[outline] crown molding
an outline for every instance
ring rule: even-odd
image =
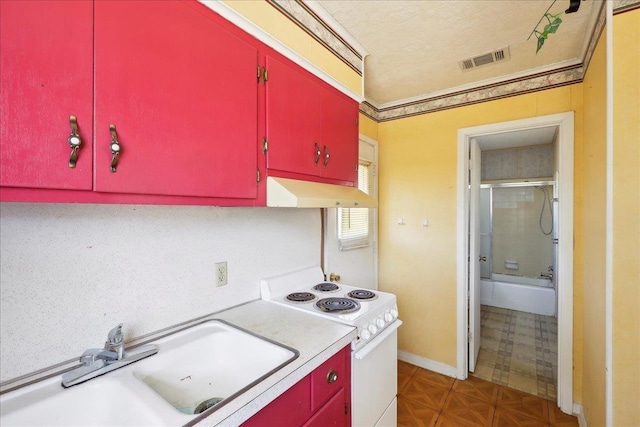
[[[613,0],[613,15],[635,9],[640,7],[640,0]]]
[[[360,43],[354,38],[323,8],[315,1],[304,2],[300,0],[265,0],[326,48],[357,73],[362,76],[364,68],[364,57],[369,54]]]

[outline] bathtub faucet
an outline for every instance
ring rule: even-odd
[[[548,274],[541,273],[540,277],[543,278],[550,280],[548,281],[553,281],[553,273],[554,271],[553,266],[549,266],[548,269]]]

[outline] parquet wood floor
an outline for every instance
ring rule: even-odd
[[[578,427],[577,418],[563,413],[558,409],[555,402],[501,385],[471,376],[466,380],[462,381],[420,368],[398,360],[398,427],[556,427]]]

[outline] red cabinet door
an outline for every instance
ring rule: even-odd
[[[330,400],[307,421],[304,425],[304,427],[329,427],[333,426],[338,427],[346,427],[350,426],[350,412],[347,403],[345,389],[341,388]]]
[[[266,85],[266,119],[267,137],[269,146],[267,154],[267,169],[315,176],[319,175],[321,167],[321,157],[316,155],[316,145],[320,151],[320,86],[300,67],[267,55],[266,62],[266,67],[268,71],[268,81]]]
[[[358,148],[358,103],[332,88],[326,87],[322,92],[321,102],[322,110],[322,134],[323,166],[321,170],[321,176],[346,182],[357,184]]]
[[[307,376],[301,380],[248,420],[241,427],[261,427],[282,426],[293,427],[302,425],[308,419],[311,412],[309,395],[310,385],[310,376]]]
[[[92,186],[92,143],[93,1],[28,1],[0,1],[0,186],[90,190]],[[69,168],[71,149],[68,140],[71,134],[70,116],[76,116],[81,143],[75,168]]]
[[[97,1],[95,8],[95,190],[105,192],[237,198],[257,198],[257,145],[257,49],[221,27],[212,19],[215,15],[197,2],[141,1]],[[111,171],[112,155],[110,150],[112,123],[115,127],[121,148],[115,173]]]

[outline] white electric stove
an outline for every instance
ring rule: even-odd
[[[397,416],[397,329],[402,323],[398,318],[398,311],[395,294],[364,289],[338,283],[326,282],[321,267],[312,267],[261,280],[261,299],[314,315],[356,327],[359,335],[351,344],[352,352],[352,427],[395,427]]]

